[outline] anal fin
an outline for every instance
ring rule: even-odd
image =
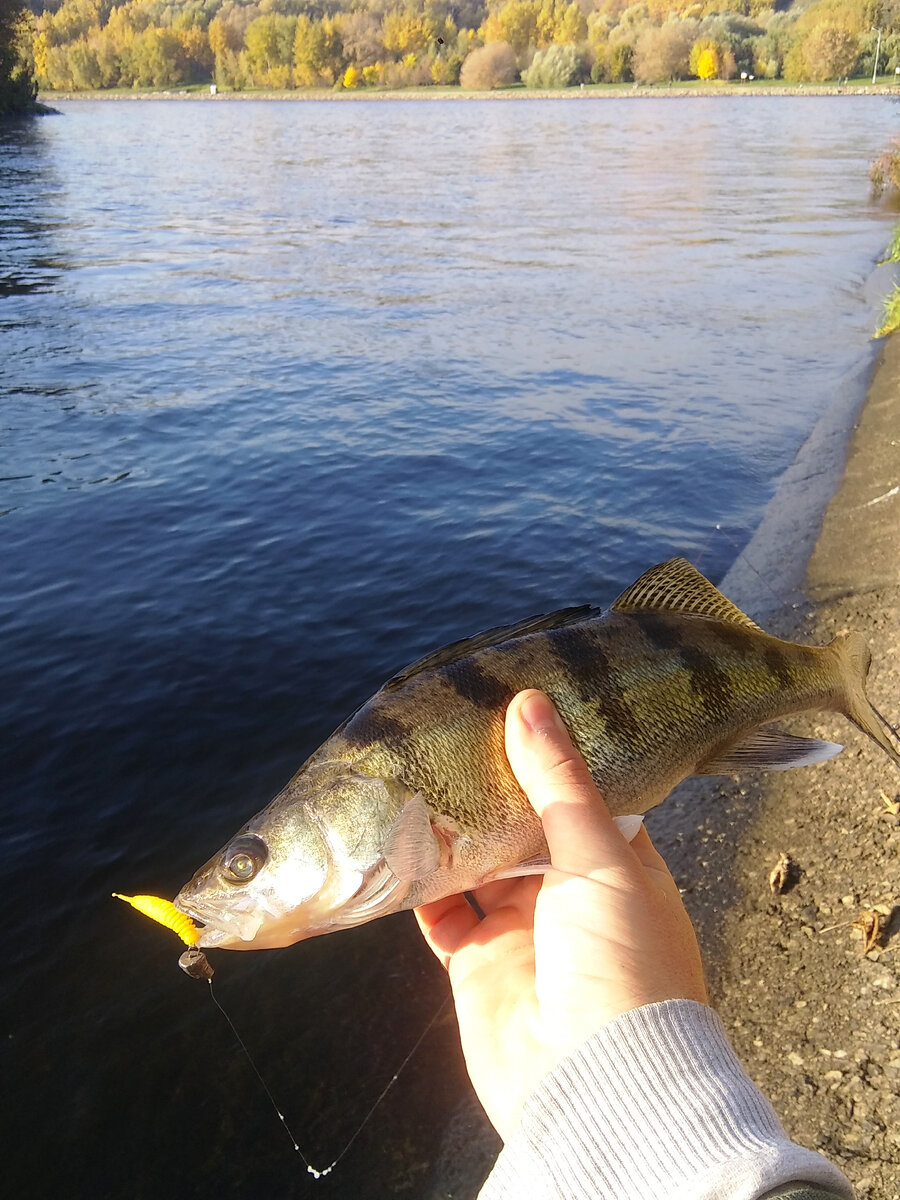
[[[799,737],[772,726],[766,726],[754,731],[738,742],[698,766],[695,773],[699,775],[718,775],[756,769],[781,770],[821,763],[833,757],[843,749],[842,745],[824,740]]]
[[[492,882],[503,879],[509,879],[540,874],[544,874],[553,867],[549,855],[545,853],[533,857],[518,864],[503,868],[487,877],[483,882]],[[643,815],[630,814],[613,818],[614,823],[627,841],[631,842],[638,833],[643,824]]]
[[[550,870],[552,865],[549,854],[545,853],[533,857],[520,863],[509,866],[492,873],[485,878],[482,882],[493,882],[498,880],[515,878],[533,875],[541,875]]]

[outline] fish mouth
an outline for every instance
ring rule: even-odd
[[[194,902],[188,902],[179,895],[174,902],[175,907],[187,915],[196,923],[204,927],[200,930],[196,946],[201,949],[218,948],[250,948],[247,944],[253,942],[263,922],[262,917],[256,914],[216,910]]]

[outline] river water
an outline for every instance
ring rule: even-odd
[[[833,403],[853,403],[877,315],[869,280],[894,218],[869,195],[867,164],[896,131],[898,111],[888,98],[436,102],[64,103],[62,117],[0,127],[0,632],[2,651],[5,1107],[13,1128],[3,1174],[18,1196],[470,1198],[495,1148],[468,1094],[451,1016],[444,1014],[337,1170],[319,1183],[309,1179],[204,987],[179,973],[175,939],[109,899],[112,890],[170,895],[275,791],[335,725],[393,671],[432,647],[487,626],[571,602],[605,602],[649,564],[682,552],[718,579],[745,543],[806,436]],[[405,915],[284,951],[216,957],[217,988],[309,1158],[323,1167],[339,1152],[442,1001],[446,984]]]

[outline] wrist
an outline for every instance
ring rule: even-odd
[[[522,1119],[482,1194],[485,1199],[514,1194],[513,1187],[529,1187],[521,1193],[547,1200],[584,1200],[613,1197],[617,1200],[643,1200],[664,1195],[670,1200],[718,1200],[725,1196],[749,1200],[793,1179],[830,1187],[840,1196],[853,1196],[842,1174],[819,1155],[790,1143],[769,1103],[743,1071],[715,1012],[699,1002],[679,1000],[644,1006],[616,1018],[561,1063],[540,1084],[525,1106]]]

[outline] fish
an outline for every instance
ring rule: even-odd
[[[793,736],[772,722],[811,709],[843,713],[900,767],[895,731],[867,699],[865,684],[872,657],[862,635],[840,632],[829,645],[815,648],[768,635],[683,557],[651,567],[604,611],[588,605],[568,608],[483,632],[440,649],[394,675],[316,750],[279,794],[181,888],[174,906],[203,926],[196,944],[201,948],[260,949],[281,947],[472,889],[488,881],[547,871],[550,863],[541,825],[510,769],[504,750],[505,710],[516,692],[538,687],[552,699],[614,817],[638,817],[659,804],[684,778],[763,768],[782,769],[825,761],[842,748],[834,743]]]

